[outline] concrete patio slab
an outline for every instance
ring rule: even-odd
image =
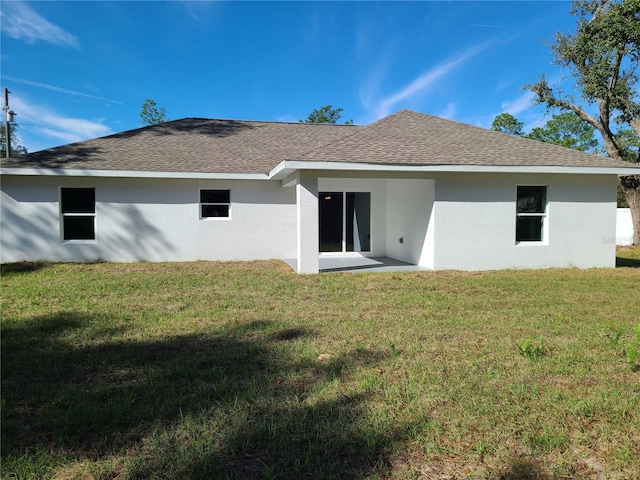
[[[430,269],[411,264],[387,257],[338,256],[319,256],[319,265],[320,273],[343,272],[351,272],[355,273],[366,272],[387,272],[410,271],[429,271]],[[297,264],[297,258],[284,259],[286,263],[290,265],[292,269],[296,270]]]

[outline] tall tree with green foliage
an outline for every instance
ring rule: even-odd
[[[543,75],[537,83],[527,86],[536,96],[536,101],[550,108],[572,113],[593,126],[601,135],[606,152],[612,158],[640,163],[640,152],[632,147],[624,147],[621,135],[632,135],[636,144],[640,134],[640,93],[638,89],[638,66],[640,59],[640,0],[574,0],[571,14],[577,17],[576,32],[567,34],[558,32],[550,46],[556,64],[569,70],[574,81],[574,88],[580,97],[564,92],[558,85],[551,85]],[[640,174],[620,178],[621,184],[631,211],[634,228],[634,244],[640,244]]]
[[[165,115],[166,113],[164,108],[158,108],[156,102],[152,99],[146,99],[142,106],[140,114],[142,121],[143,125],[149,126],[159,124],[165,122]]]
[[[535,127],[528,134],[524,130],[524,123],[509,113],[503,113],[495,117],[490,129],[512,135],[536,140],[586,152],[597,152],[600,144],[595,136],[595,129],[590,125],[569,111],[553,115],[542,127]]]
[[[13,123],[9,124],[11,144],[11,150],[10,152],[11,156],[20,156],[25,155],[28,153],[25,147],[17,143],[16,134],[17,124]],[[0,154],[1,158],[6,158],[7,140],[6,129],[3,123],[0,127]]]
[[[635,153],[640,151],[640,137],[633,130],[626,128],[628,129],[622,129],[617,132],[616,136],[619,147],[621,150],[624,158],[633,161]],[[620,181],[619,180],[618,191],[618,207],[630,208],[628,202]]]
[[[342,116],[343,108],[333,108],[332,105],[327,105],[318,109],[314,109],[305,120],[300,120],[300,123],[329,124],[336,124]],[[347,124],[353,124],[353,120],[349,120],[343,123]]]
[[[539,127],[533,128],[527,137],[533,139],[577,150],[588,152],[595,152],[599,146],[599,142],[595,136],[595,131],[592,126],[571,112],[563,112],[552,116],[543,127]]]
[[[491,128],[492,130],[516,136],[524,136],[524,123],[518,120],[512,114],[506,113],[502,113],[494,118]]]

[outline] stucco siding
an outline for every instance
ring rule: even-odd
[[[386,255],[399,260],[433,269],[433,227],[433,219],[432,215],[435,189],[433,180],[427,179],[389,179],[387,183],[387,236]]]
[[[0,253],[2,262],[33,260],[72,261],[169,261],[192,260],[243,260],[293,257],[296,252],[296,206],[294,189],[282,188],[278,182],[93,178],[6,176],[2,177],[2,197],[0,201]],[[58,195],[61,187],[94,187],[96,199],[96,241],[62,242]],[[199,191],[203,189],[230,189],[232,217],[223,219],[199,219]]]
[[[283,187],[280,181],[159,179],[49,176],[41,177],[3,175],[0,205],[0,258],[2,262],[33,260],[70,261],[141,261],[238,260],[299,258],[303,248],[309,264],[304,271],[317,271],[318,232],[317,191],[371,192],[371,256],[385,256],[435,269],[483,270],[513,268],[576,267],[615,267],[616,215],[616,175],[445,173],[422,174],[412,178],[374,174],[369,178],[343,172],[334,177],[320,176],[315,172],[308,175],[313,187],[303,213],[298,212],[296,188]],[[96,241],[62,242],[59,198],[62,187],[94,187],[96,197]],[[545,241],[535,244],[518,244],[515,240],[516,185],[546,185],[548,202]],[[199,218],[199,189],[230,189],[230,218]],[[298,223],[305,228],[306,235],[299,238]]]
[[[589,175],[575,176],[556,174],[542,175],[486,174],[437,175],[434,213],[435,223],[435,269],[482,270],[512,268],[577,267],[615,267],[616,192],[616,177],[612,175]],[[546,241],[539,243],[516,243],[515,238],[516,206],[516,185],[546,185],[548,206],[546,223],[547,235]]]

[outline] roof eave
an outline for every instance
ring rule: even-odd
[[[268,178],[274,180],[282,180],[296,171],[303,170],[338,171],[410,172],[441,173],[544,173],[567,174],[590,174],[623,176],[640,174],[640,168],[636,167],[568,166],[524,166],[502,165],[400,165],[317,161],[307,161],[285,160],[270,171]]]
[[[167,179],[201,179],[224,180],[269,180],[267,174],[245,173],[227,173],[205,172],[176,172],[142,171],[102,170],[68,169],[54,168],[0,168],[0,175],[39,176],[82,177],[125,178],[144,178]]]
[[[344,162],[308,161],[285,160],[281,162],[267,174],[252,173],[179,172],[104,170],[67,169],[55,168],[0,168],[0,175],[78,177],[129,178],[186,179],[237,180],[281,180],[300,170],[370,172],[422,173],[536,173],[609,175],[623,176],[640,174],[640,167],[568,166],[524,166],[502,165],[408,165]]]

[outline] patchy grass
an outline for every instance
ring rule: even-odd
[[[640,268],[640,247],[628,246],[622,246],[617,248],[616,265],[618,267],[625,267]]]
[[[624,357],[640,323],[639,268],[483,272],[429,272],[297,275],[281,262],[217,263],[199,262],[167,264],[53,264],[5,265],[2,278],[2,478],[106,479],[315,478],[559,479],[570,478],[627,479],[640,477],[640,374]],[[638,249],[624,249],[618,256],[629,259],[640,258]]]

